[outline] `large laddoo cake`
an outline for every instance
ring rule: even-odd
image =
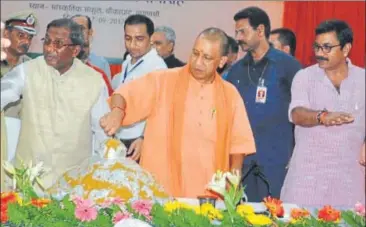
[[[163,188],[158,184],[150,173],[143,169],[134,161],[126,158],[126,147],[118,139],[109,139],[102,144],[101,148],[97,150],[96,154],[89,159],[84,161],[81,165],[67,171],[62,176],[48,191],[54,198],[61,198],[67,194],[80,196],[86,199],[90,199],[99,204],[103,203],[106,199],[119,198],[125,201],[131,201],[141,199],[148,199],[162,202],[167,199],[169,199]]]

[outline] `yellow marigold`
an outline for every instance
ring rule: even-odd
[[[272,224],[272,220],[268,217],[264,215],[261,215],[251,214],[246,216],[246,220],[251,224],[257,226],[269,225]]]
[[[181,205],[178,201],[170,201],[166,203],[165,202],[164,209],[165,211],[170,213],[177,209],[180,209]]]
[[[251,206],[246,204],[242,204],[238,206],[236,210],[238,214],[242,217],[246,216],[247,215],[254,214],[254,208]]]
[[[169,213],[170,213],[178,209],[182,209],[191,210],[199,214],[200,207],[199,206],[195,206],[184,203],[182,203],[178,201],[172,201],[165,203],[164,208],[165,211]]]
[[[223,217],[222,213],[211,204],[210,203],[206,203],[201,205],[200,214],[204,216],[206,216],[211,220],[222,220],[223,218]]]

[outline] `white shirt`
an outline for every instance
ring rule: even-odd
[[[17,101],[23,93],[25,87],[26,75],[24,64],[21,64],[6,74],[1,78],[1,111],[10,103]],[[100,146],[102,142],[106,140],[108,137],[104,132],[99,123],[100,119],[107,113],[110,111],[108,104],[106,101],[109,97],[107,88],[103,82],[103,89],[101,89],[99,97],[97,101],[93,106],[91,110],[91,124],[93,140],[93,148],[92,152]],[[56,69],[54,73],[62,77],[63,76],[73,69],[74,64],[64,75],[60,75]]]
[[[122,72],[114,76],[112,80],[112,87],[115,91],[122,84],[138,78],[143,76],[151,72],[161,69],[168,69],[164,61],[158,54],[156,50],[153,47],[149,52],[132,65],[131,62],[131,57],[129,54],[126,59],[122,64]],[[139,137],[143,134],[146,122],[144,121],[131,125],[127,127],[121,127],[119,131],[116,133],[116,137],[120,139],[133,139]]]

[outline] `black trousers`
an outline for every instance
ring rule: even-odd
[[[135,138],[133,139],[120,139],[121,142],[124,143],[127,149],[128,150],[133,142],[137,139],[139,138]],[[131,157],[133,155],[134,151],[133,151],[129,154],[127,154],[127,157]],[[137,160],[137,163],[139,163],[139,160]]]

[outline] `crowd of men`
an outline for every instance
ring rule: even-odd
[[[46,187],[50,187],[64,171],[88,158],[106,138],[114,136],[122,141],[128,149],[128,156],[154,175],[171,195],[182,197],[196,197],[207,193],[205,187],[216,170],[240,170],[249,201],[258,202],[268,195],[279,197],[285,202],[314,207],[326,204],[348,207],[365,199],[365,70],[354,65],[348,57],[353,45],[353,31],[345,21],[333,19],[321,22],[314,31],[316,36],[313,47],[317,64],[304,68],[294,56],[296,49],[296,36],[291,30],[284,28],[271,30],[270,18],[265,11],[257,7],[249,7],[239,11],[233,16],[235,37],[231,37],[217,27],[206,28],[198,34],[189,57],[184,63],[174,55],[176,36],[174,30],[167,26],[155,27],[151,19],[142,15],[132,15],[127,18],[123,27],[126,52],[123,58],[122,71],[112,77],[107,59],[92,52],[91,43],[94,33],[90,17],[83,15],[75,15],[69,19],[57,19],[49,22],[43,41],[43,55],[32,60],[26,55],[36,32],[37,19],[33,13],[18,14],[5,21],[3,37],[10,40],[10,44],[2,40],[2,49],[7,56],[1,63],[1,108],[7,116],[21,119],[21,127],[16,152],[21,161],[43,162],[51,170],[43,179]],[[7,130],[2,122],[2,143],[1,156],[3,162],[8,157],[5,136]],[[238,60],[239,47],[247,54]],[[2,180],[2,191],[6,189]]]

